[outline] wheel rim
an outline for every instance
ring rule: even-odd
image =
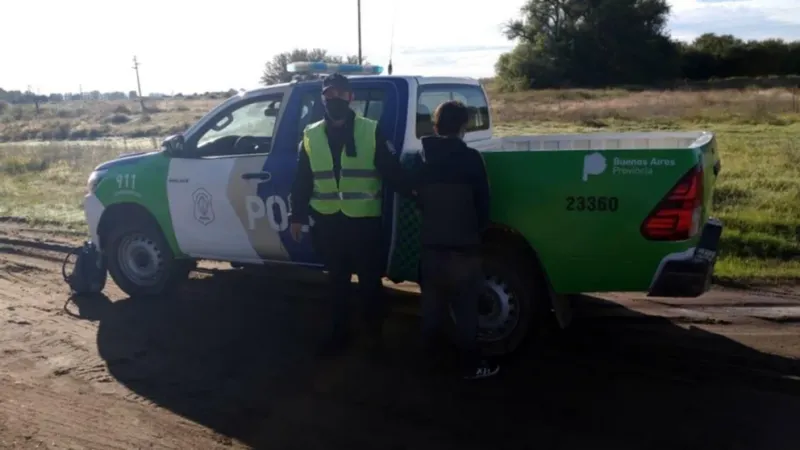
[[[117,258],[120,269],[127,278],[134,283],[141,286],[151,286],[157,283],[161,276],[163,265],[163,259],[157,244],[145,236],[140,234],[133,234],[123,238],[118,248]]]
[[[513,332],[519,321],[519,304],[516,296],[506,282],[498,277],[486,277],[483,291],[479,301],[479,321],[478,340],[485,342],[493,342],[505,339]]]
[[[486,277],[483,290],[479,299],[479,319],[478,341],[486,343],[500,341],[510,336],[519,322],[519,300],[505,281],[495,276]],[[455,314],[450,306],[451,319],[455,322]]]

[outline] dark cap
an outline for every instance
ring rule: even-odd
[[[333,73],[328,75],[323,79],[322,88],[323,93],[329,89],[332,88],[342,91],[349,92],[351,91],[351,87],[349,81],[346,77],[339,73]]]

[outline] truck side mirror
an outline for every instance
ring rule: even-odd
[[[161,146],[163,151],[169,154],[173,154],[178,153],[184,148],[185,140],[182,134],[178,134],[169,136],[163,140]]]
[[[267,117],[277,117],[279,112],[279,107],[280,103],[276,101],[272,101],[267,107],[264,111],[264,115]]]

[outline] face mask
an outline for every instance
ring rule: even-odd
[[[349,110],[349,104],[346,100],[339,98],[333,98],[331,99],[326,99],[324,102],[324,106],[327,114],[330,119],[335,120],[341,120],[345,118]]]

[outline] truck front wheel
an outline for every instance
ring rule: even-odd
[[[188,276],[190,265],[174,259],[172,252],[158,227],[147,220],[132,220],[124,222],[117,222],[107,233],[103,240],[108,270],[115,283],[126,293],[131,296],[148,296],[166,293]]]

